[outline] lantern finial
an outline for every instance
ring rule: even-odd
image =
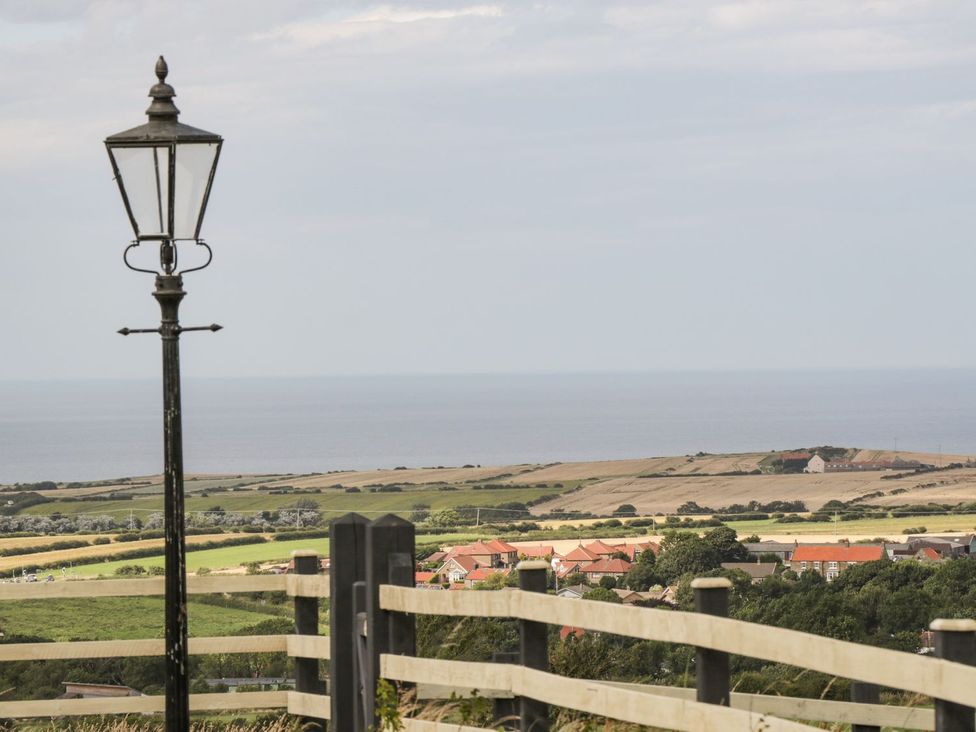
[[[166,77],[168,74],[168,66],[163,56],[161,54],[156,63],[155,72],[160,83],[165,82]]]
[[[168,65],[161,54],[155,65],[155,71],[158,81],[150,90],[149,95],[153,100],[146,112],[151,121],[166,120],[175,121],[178,117],[179,111],[172,100],[175,96],[175,92],[172,86],[165,82],[168,72]]]

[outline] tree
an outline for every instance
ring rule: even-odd
[[[622,504],[613,512],[613,516],[618,517],[635,517],[637,513],[635,506],[631,504]]]
[[[676,535],[687,538],[676,539],[656,562],[657,571],[661,578],[670,584],[685,574],[703,574],[718,567],[722,561],[722,556],[717,548],[710,543],[692,534]],[[663,549],[669,537],[666,537],[662,544]]]
[[[561,580],[561,586],[588,585],[589,583],[586,576],[583,574],[578,572],[574,572]]]
[[[622,604],[622,599],[613,590],[603,587],[599,587],[589,591],[583,595],[583,599],[588,600],[594,600]]]
[[[617,585],[617,579],[614,577],[609,575],[605,575],[600,578],[599,585],[602,588],[613,590]]]
[[[444,509],[432,513],[428,521],[431,526],[440,527],[451,527],[459,525],[461,521],[460,515],[454,509]]]
[[[633,591],[645,592],[652,586],[659,584],[658,576],[653,562],[638,561],[631,568],[622,581],[625,586]],[[641,560],[645,554],[653,554],[649,551],[641,554]]]
[[[720,557],[720,562],[740,562],[748,560],[748,553],[744,546],[738,542],[735,530],[724,526],[709,530],[703,537],[704,542],[715,549]]]

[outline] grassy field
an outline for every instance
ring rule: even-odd
[[[44,637],[57,641],[160,638],[164,636],[163,615],[163,598],[151,597],[127,597],[123,598],[99,598],[44,600],[29,600],[0,602],[0,630],[8,636],[16,634]],[[204,604],[191,600],[188,604],[189,630],[191,636],[210,636],[229,635],[278,615]]]
[[[187,494],[186,512],[210,510],[218,506],[228,512],[252,512],[293,507],[298,500],[312,500],[323,510],[330,513],[360,512],[369,517],[389,512],[408,514],[416,504],[427,504],[434,510],[467,505],[487,507],[513,501],[523,502],[559,491],[552,488],[528,488],[477,490],[467,487],[452,491],[444,491],[427,488],[407,488],[400,492],[378,493],[346,493],[341,490],[329,490],[320,494],[272,494],[267,491],[250,490],[215,494],[205,497]],[[101,501],[82,500],[72,501],[57,501],[36,505],[25,509],[24,513],[47,515],[57,512],[64,514],[108,514],[125,515],[132,511],[141,516],[152,511],[162,511],[163,496],[148,496],[129,500]]]
[[[0,572],[21,567],[28,563],[41,564],[49,564],[55,562],[69,562],[81,559],[116,554],[123,551],[151,548],[163,548],[164,539],[151,539],[131,542],[120,542],[44,552],[38,552],[27,555],[14,555],[0,558]],[[187,545],[199,544],[211,541],[226,541],[244,534],[206,534],[185,537]],[[58,540],[58,537],[43,537],[50,543]]]
[[[234,568],[246,563],[255,562],[289,561],[293,550],[302,549],[313,549],[326,556],[329,550],[329,540],[324,538],[315,538],[279,542],[271,541],[261,544],[246,545],[189,552],[186,555],[188,571],[193,572],[202,567],[211,569]],[[118,567],[125,565],[137,565],[145,567],[164,566],[164,556],[150,557],[77,566],[72,571],[79,577],[113,576]]]

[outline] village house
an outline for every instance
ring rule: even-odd
[[[783,472],[799,472],[805,469],[813,455],[808,452],[790,452],[783,453],[779,456]]]
[[[908,537],[908,542],[917,547],[930,547],[946,558],[960,558],[973,554],[976,547],[976,535],[968,534],[960,536],[912,535]]]
[[[469,573],[485,565],[480,564],[474,557],[463,555],[449,557],[437,571],[437,574],[452,584],[462,583]]]
[[[512,568],[499,568],[479,567],[467,574],[464,579],[464,586],[470,589],[474,587],[477,583],[486,581],[493,575],[498,575],[507,576],[511,574]]]
[[[479,565],[484,566],[492,567],[501,565],[501,558],[502,552],[496,547],[483,542],[476,542],[469,545],[456,546],[449,554],[449,556],[465,556],[474,559]]]
[[[553,545],[526,545],[517,548],[519,558],[531,560],[550,560],[555,554]]]
[[[657,589],[652,589],[648,591],[636,591],[627,589],[615,588],[611,590],[621,598],[622,604],[627,605],[632,605],[642,602],[651,602],[669,604],[674,604],[673,596],[674,592],[674,588],[669,587],[665,588],[658,587]]]
[[[805,473],[824,473],[826,468],[826,461],[819,455],[813,455],[808,462],[804,470]]]
[[[439,586],[439,575],[433,571],[415,571],[415,586],[421,588],[426,588],[432,586]]]
[[[581,599],[585,593],[589,591],[591,588],[583,584],[578,584],[560,588],[556,593],[558,597],[573,599]]]
[[[638,561],[640,554],[646,551],[650,551],[655,555],[659,554],[660,550],[659,544],[652,542],[645,542],[641,543],[620,545],[617,549],[628,555],[629,561],[633,562]]]
[[[600,559],[600,556],[588,550],[581,545],[564,555],[555,555],[553,559],[553,565],[558,577],[564,577],[579,569],[583,565],[591,563]]]
[[[561,580],[575,573],[581,572],[583,567],[592,563],[591,561],[573,561],[571,562],[558,564],[555,568],[555,572],[557,580]]]
[[[912,558],[918,561],[926,563],[943,561],[943,558],[936,550],[929,547],[920,547]]]
[[[876,561],[886,558],[884,545],[841,545],[798,545],[793,553],[791,561],[791,569],[799,574],[808,571],[814,571],[831,581],[848,568],[865,562]]]
[[[779,565],[773,562],[727,562],[720,565],[723,569],[741,571],[749,575],[752,584],[759,584],[769,577],[773,575]]]
[[[584,574],[589,582],[596,584],[604,577],[608,577],[620,578],[627,574],[631,568],[631,563],[623,559],[618,558],[614,559],[602,559],[582,566],[579,571]]]
[[[598,540],[585,545],[584,549],[600,558],[607,558],[622,551],[625,547],[610,545]]]
[[[483,543],[498,551],[500,563],[506,567],[513,567],[519,562],[519,550],[515,547],[503,541],[497,539],[493,539]]]
[[[932,466],[924,465],[916,460],[905,460],[898,457],[888,460],[862,461],[828,461],[823,464],[823,470],[812,470],[809,462],[805,472],[848,472],[871,471],[912,470]],[[816,463],[814,467],[820,464]]]
[[[773,555],[785,563],[789,563],[794,551],[797,546],[796,542],[785,543],[772,541],[765,541],[753,543],[744,543],[743,545],[750,557],[757,560],[764,555]]]

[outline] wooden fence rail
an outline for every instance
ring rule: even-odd
[[[491,592],[446,592],[414,588],[414,527],[396,516],[387,516],[371,521],[351,514],[332,522],[332,578],[319,574],[319,557],[311,552],[297,552],[294,575],[189,577],[188,593],[283,592],[294,599],[296,634],[190,638],[190,654],[278,652],[296,659],[296,690],[191,695],[191,710],[283,709],[322,729],[329,719],[334,730],[360,732],[374,725],[378,711],[375,690],[381,678],[412,684],[490,691],[493,696],[516,697],[521,730],[549,730],[549,705],[632,723],[670,729],[793,732],[815,729],[795,720],[852,724],[856,730],[879,730],[882,725],[942,732],[976,731],[976,634],[974,621],[936,621],[936,658],[927,658],[726,618],[728,583],[723,580],[695,580],[696,612],[692,613],[559,598],[545,594],[545,563],[520,564],[520,589]],[[647,640],[689,645],[697,649],[698,690],[564,678],[548,672],[546,626],[566,626]],[[935,699],[935,710],[730,693],[728,685],[728,654],[761,659],[858,681],[866,699],[876,699],[874,685],[911,691]],[[521,646],[514,663],[473,663],[415,658],[415,625],[417,615],[518,619]],[[10,600],[164,595],[163,578],[0,584],[0,601]],[[0,662],[162,655],[163,640],[143,640],[0,644]],[[159,712],[165,707],[163,697],[0,702],[0,718]],[[409,718],[403,720],[405,729],[421,732],[477,732],[477,728]],[[318,636],[319,600],[335,594],[330,610],[331,636]],[[320,660],[330,660],[330,695],[319,677]]]
[[[329,597],[329,576],[317,574],[318,556],[301,551],[302,558],[313,558],[314,574],[264,575],[214,575],[188,578],[188,594],[219,594],[265,592],[284,592],[298,603]],[[161,639],[128,640],[10,643],[0,644],[0,662],[67,659],[163,656],[165,642]],[[46,599],[162,596],[164,592],[164,578],[93,580],[0,584],[0,601]],[[331,701],[329,695],[296,691],[257,691],[250,692],[190,694],[190,706],[192,711],[213,711],[259,709],[279,709],[311,719],[325,720],[330,717]],[[0,718],[56,717],[78,715],[139,714],[163,712],[165,699],[159,695],[98,698],[0,702]],[[206,637],[190,637],[189,654],[286,653],[295,659],[330,659],[329,638],[310,634],[306,626],[306,634]]]
[[[383,585],[380,590],[381,604],[385,609],[418,614],[526,619],[649,640],[698,646],[813,670],[844,678],[851,678],[909,691],[968,706],[976,702],[976,667],[961,663],[872,647],[796,631],[703,614],[625,606],[585,600],[570,601],[550,595],[527,594],[517,590],[498,592],[443,592]]]

